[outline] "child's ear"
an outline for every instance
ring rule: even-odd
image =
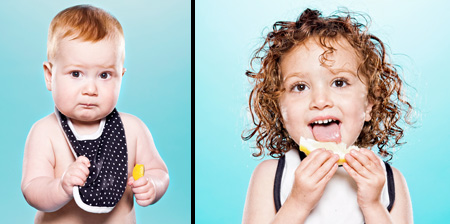
[[[44,61],[44,71],[45,81],[45,85],[46,85],[48,90],[51,91],[52,91],[52,64],[50,62],[46,61],[45,63]]]
[[[52,66],[50,62],[44,62],[43,65],[44,72],[45,78],[46,86],[49,91],[52,91]]]
[[[367,122],[371,120],[371,112],[374,105],[373,103],[369,102],[367,106],[366,105],[365,117],[365,121]]]
[[[122,76],[125,74],[126,70],[126,68],[123,68],[122,72]]]

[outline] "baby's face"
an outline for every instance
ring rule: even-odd
[[[97,121],[108,115],[116,105],[119,95],[122,78],[125,71],[123,67],[123,48],[118,40],[110,39],[106,39],[96,42],[88,42],[77,40],[73,40],[63,39],[58,46],[58,50],[50,63],[44,64],[47,88],[52,92],[53,97],[56,107],[66,116],[76,120],[86,122]]]
[[[314,39],[310,39],[302,45],[297,46],[282,58],[281,65],[281,70],[285,91],[279,101],[280,108],[284,124],[292,139],[298,143],[301,136],[323,142],[343,142],[350,146],[357,140],[365,121],[370,121],[370,112],[373,106],[368,101],[367,96],[368,92],[367,88],[356,75],[359,59],[352,48],[346,40],[340,39],[336,42],[332,42],[332,46],[337,50],[331,55],[327,55],[329,68],[318,60],[320,55],[324,53],[324,48]]]

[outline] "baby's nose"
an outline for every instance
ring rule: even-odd
[[[83,88],[82,94],[84,95],[95,96],[98,94],[97,90],[97,86],[95,81],[93,80],[87,80]]]

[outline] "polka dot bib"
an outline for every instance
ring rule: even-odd
[[[63,130],[66,138],[75,157],[84,156],[90,160],[89,175],[84,186],[74,186],[73,191],[74,200],[79,207],[88,212],[97,213],[107,213],[111,211],[119,201],[124,193],[126,187],[128,174],[127,171],[127,149],[124,128],[118,112],[115,108],[106,118],[102,119],[97,132],[90,135],[81,135],[76,132],[70,120],[64,115],[56,109],[56,114]]]

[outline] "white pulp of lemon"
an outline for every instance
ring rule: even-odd
[[[308,155],[313,151],[320,148],[323,148],[332,152],[340,157],[338,164],[341,165],[345,162],[345,157],[344,159],[345,154],[349,153],[351,149],[359,150],[359,148],[358,147],[353,145],[349,147],[344,143],[342,142],[338,144],[334,142],[319,142],[312,139],[306,139],[302,137],[301,136],[300,143],[300,150],[304,152],[307,156]]]

